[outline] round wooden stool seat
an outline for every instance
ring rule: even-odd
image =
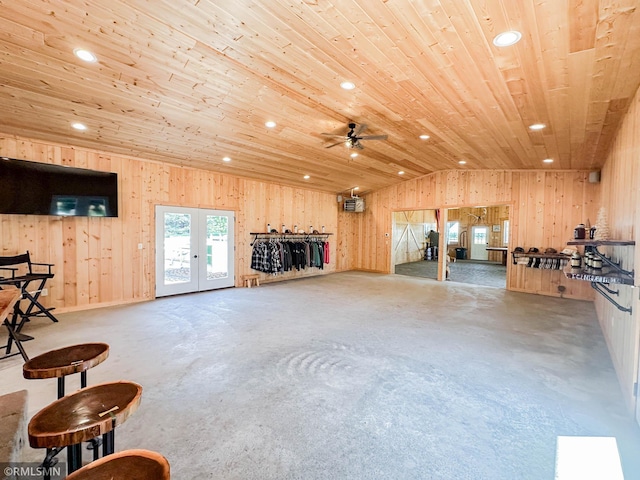
[[[81,466],[81,453],[80,444],[102,435],[103,447],[103,456],[113,454],[115,447],[114,435],[116,426],[125,422],[128,417],[136,411],[141,399],[142,387],[136,383],[125,381],[100,384],[79,390],[57,400],[45,407],[33,416],[28,425],[28,439],[31,447],[52,449],[58,447],[67,447],[68,473],[75,471]]]
[[[158,453],[146,450],[136,449],[119,452],[102,458],[83,467],[66,477],[66,480],[170,480],[170,469],[169,464],[165,457]]]
[[[104,343],[88,343],[70,346],[55,350],[49,351],[31,359],[23,365],[23,376],[27,379],[41,379],[61,377],[68,375],[85,371],[101,363],[108,357],[109,351],[109,346]]]

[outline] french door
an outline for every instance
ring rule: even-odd
[[[156,297],[215,289],[234,286],[234,213],[230,211],[164,206],[156,206]]]
[[[487,226],[472,226],[470,247],[470,259],[481,260],[488,260],[488,251],[485,249],[488,245],[488,230],[489,230]]]

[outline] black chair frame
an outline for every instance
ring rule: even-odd
[[[47,317],[53,322],[59,322],[51,312],[55,308],[46,308],[40,303],[39,299],[47,281],[54,276],[52,270],[53,264],[32,262],[28,251],[24,254],[12,256],[0,256],[0,290],[5,286],[11,286],[19,289],[22,293],[21,299],[15,304],[11,320],[7,328],[13,332],[9,336],[6,348],[6,356],[10,356],[12,344],[16,342],[21,354],[23,351],[19,342],[33,339],[31,337],[20,333],[25,324],[33,317]],[[25,310],[21,305],[24,299],[29,303]],[[37,272],[33,267],[37,267],[42,272]],[[34,290],[32,284],[36,285]]]

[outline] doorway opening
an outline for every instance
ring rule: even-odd
[[[428,210],[417,210],[393,212],[392,245],[392,260],[391,271],[396,274],[435,279],[437,278],[437,261],[439,253],[440,236],[437,230],[437,223],[436,210],[430,209]]]
[[[234,286],[235,282],[234,271],[234,213],[230,211],[164,206],[156,206],[156,297],[209,290]]]
[[[465,207],[447,209],[447,224],[446,247],[450,260],[450,280],[461,283],[465,283],[502,288],[506,288],[506,275],[510,229],[509,210],[509,205]]]

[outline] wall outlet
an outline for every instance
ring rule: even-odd
[[[47,288],[43,288],[41,292],[41,296],[48,296],[48,290]]]
[[[142,243],[138,243],[138,249],[141,250],[143,249],[143,245]]]

